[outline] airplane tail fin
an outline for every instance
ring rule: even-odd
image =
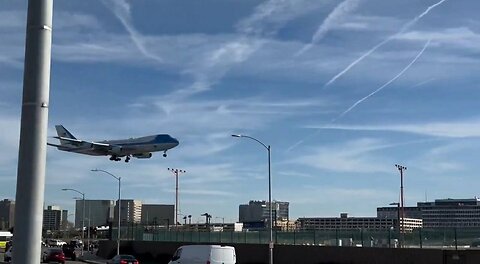
[[[55,126],[57,133],[58,137],[60,137],[72,139],[76,139],[67,129],[62,126],[64,125],[57,125]],[[71,145],[71,142],[64,140],[60,139],[61,146],[62,145]]]

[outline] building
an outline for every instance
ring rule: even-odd
[[[420,202],[416,204],[422,212],[424,228],[480,228],[480,198],[475,198],[469,199],[438,199],[433,202]]]
[[[348,217],[349,214],[343,213],[338,217],[325,217],[299,218],[297,221],[297,228],[303,230],[337,231],[348,230],[357,230],[361,229],[373,231],[384,231],[398,226],[398,222],[397,218],[388,218],[366,217]],[[422,220],[420,219],[404,218],[404,226],[405,232],[410,232],[416,228],[422,227]]]
[[[5,199],[0,201],[0,230],[7,230],[13,227],[14,225],[14,220],[15,202],[11,200]]]
[[[239,206],[239,222],[244,223],[264,223],[269,222],[269,209],[270,211],[269,203],[265,201],[249,201],[249,204],[243,204]],[[289,221],[289,202],[273,201],[272,204],[272,216],[274,223],[278,221]]]
[[[418,218],[423,220],[423,228],[480,228],[480,199],[475,197],[471,199],[438,199],[433,202],[418,202],[416,207],[404,207],[405,218]],[[377,208],[377,218],[383,218],[397,219],[399,218],[397,205],[394,207],[381,207]]]
[[[84,222],[85,226],[101,226],[108,225],[108,223],[112,221],[113,217],[115,202],[111,200],[85,200],[85,207],[83,204],[83,200],[77,200],[75,208],[75,228],[81,228],[82,224],[83,213],[84,207],[85,209]]]
[[[394,218],[398,219],[400,215],[399,214],[399,208],[400,207],[397,206],[393,207],[378,207],[377,210],[377,218],[383,218],[381,219],[387,218],[394,219]],[[418,207],[404,207],[404,216],[405,218],[409,218],[422,219],[422,212],[420,208]]]
[[[121,222],[124,223],[140,223],[142,218],[141,219],[142,211],[142,202],[138,200],[121,200],[121,207],[120,214]],[[115,217],[114,225],[118,223],[117,222],[116,220],[118,216],[118,200],[117,202],[114,211],[114,219]]]
[[[67,210],[64,210],[62,211],[60,207],[58,206],[48,206],[43,212],[43,229],[47,230],[56,231],[61,230],[63,226],[62,216],[65,214],[62,212]],[[67,215],[68,215],[68,211],[67,211]]]
[[[156,204],[141,204],[141,223],[147,225],[174,225],[174,215],[175,211],[174,209],[174,205]]]

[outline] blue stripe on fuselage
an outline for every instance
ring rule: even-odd
[[[163,144],[179,144],[179,141],[169,135],[165,134],[161,134],[161,135],[150,136],[125,140],[104,141],[100,143],[105,143],[115,145],[127,146],[136,145],[142,145]],[[143,141],[143,139],[148,138],[153,136],[153,139],[147,141]]]

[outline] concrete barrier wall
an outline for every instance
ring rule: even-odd
[[[463,250],[457,251],[453,250],[431,249],[400,249],[378,248],[340,247],[276,245],[274,251],[274,263],[277,264],[431,264],[469,264],[480,263],[480,250]],[[177,248],[185,243],[177,242],[129,241],[123,241],[121,245],[121,254],[132,254],[141,260],[152,260],[160,264],[164,263],[166,264]],[[262,244],[223,244],[234,246],[237,254],[237,264],[268,264],[268,245]],[[115,241],[101,241],[98,254],[103,257],[108,258],[112,257],[116,252],[116,245]]]

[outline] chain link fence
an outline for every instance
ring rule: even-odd
[[[428,229],[418,228],[409,233],[400,234],[397,229],[391,229],[383,231],[371,231],[362,229],[348,230],[320,231],[273,231],[273,238],[275,244],[294,245],[344,246],[361,247],[384,247],[396,248],[400,247],[417,248],[445,248],[480,249],[480,229],[460,229],[454,228]],[[257,231],[244,231],[240,232],[226,231],[199,231],[177,230],[173,227],[154,227],[131,224],[122,227],[121,234],[122,240],[155,241],[197,243],[234,243],[257,244],[268,244],[269,240],[269,230]],[[112,231],[112,237],[116,239],[116,227]]]

